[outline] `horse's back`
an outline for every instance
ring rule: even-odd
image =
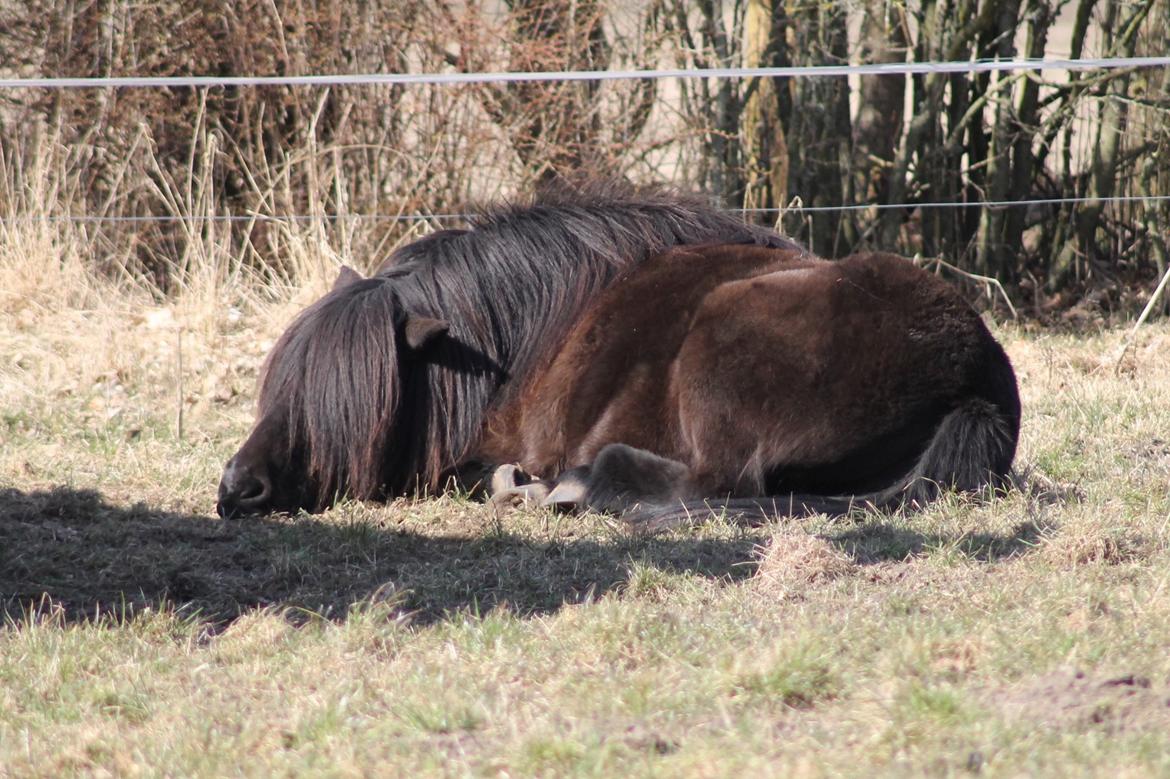
[[[706,363],[711,370],[747,370],[761,382],[790,385],[795,381],[817,390],[823,400],[831,400],[837,386],[851,395],[853,382],[917,383],[918,374],[940,372],[938,388],[972,378],[953,367],[981,362],[989,336],[979,317],[948,284],[899,257],[886,254],[862,254],[835,261],[780,267],[768,273],[728,281],[707,293],[690,324],[687,347],[696,352],[694,370]]]

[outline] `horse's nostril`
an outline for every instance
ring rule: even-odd
[[[236,490],[235,499],[240,502],[251,502],[260,497],[263,497],[267,491],[266,486],[260,479],[253,477],[248,477],[239,484]]]
[[[254,473],[232,461],[226,468],[218,490],[217,511],[221,517],[228,518],[264,510],[272,497],[272,483],[265,473]]]

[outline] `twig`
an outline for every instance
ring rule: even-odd
[[[1126,339],[1122,349],[1115,362],[1114,367],[1115,374],[1119,373],[1122,361],[1130,348],[1138,330],[1148,318],[1170,282],[1170,266],[1167,269]]]
[[[970,279],[982,283],[985,287],[985,291],[989,298],[993,298],[991,287],[996,288],[1009,310],[1014,321],[1018,319],[1018,314],[1001,282],[995,278],[965,271],[937,257],[923,260],[923,264],[928,263],[934,263],[936,272],[939,267],[944,267],[953,272]]]
[[[183,363],[182,340],[182,330],[180,327],[177,332],[177,400],[176,427],[177,439],[181,442],[184,436],[183,421],[184,423],[183,402],[184,395],[183,386]]]

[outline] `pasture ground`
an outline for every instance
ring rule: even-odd
[[[1055,502],[1019,491],[988,503],[952,498],[919,515],[787,522],[747,531],[719,521],[652,539],[630,538],[597,517],[558,517],[530,510],[498,518],[483,506],[452,497],[386,506],[344,505],[323,515],[224,523],[212,514],[218,471],[250,425],[256,368],[278,328],[313,289],[253,296],[228,309],[223,287],[184,291],[162,307],[143,291],[103,285],[62,260],[32,278],[5,246],[0,263],[0,610],[0,776],[546,775],[593,776],[1051,775],[1170,776],[1170,326],[1145,326],[1115,373],[1124,330],[1067,336],[1008,325],[997,328],[1017,366],[1026,407],[1019,465],[1080,493]]]

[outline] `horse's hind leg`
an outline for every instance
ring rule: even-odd
[[[591,465],[572,469],[560,475],[544,504],[565,508],[587,509],[598,512],[620,514],[632,508],[656,505],[669,505],[690,496],[689,470],[685,464],[622,444],[609,444],[601,450]]]

